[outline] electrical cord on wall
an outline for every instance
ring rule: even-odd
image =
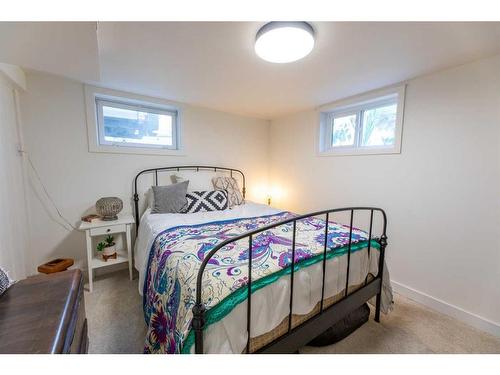
[[[54,222],[59,225],[67,231],[69,232],[78,229],[72,224],[64,217],[52,198],[43,182],[41,178],[30,157],[29,153],[23,150],[19,150],[19,154],[24,154],[40,186],[41,186],[46,197],[48,199],[60,218],[62,219],[64,223],[61,222],[52,218]],[[69,230],[68,226],[71,228]]]

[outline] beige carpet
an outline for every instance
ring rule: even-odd
[[[445,315],[435,312],[400,295],[395,295],[395,310],[387,316],[382,316],[380,324],[373,322],[373,315],[368,322],[348,337],[337,344],[321,348],[303,347],[299,353],[500,353],[500,339],[475,329]],[[90,353],[141,353],[142,351],[146,328],[142,312],[142,299],[137,290],[137,278],[130,282],[127,271],[120,271],[96,278],[93,293],[85,293],[87,316],[89,321]]]

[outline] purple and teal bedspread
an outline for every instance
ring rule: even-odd
[[[293,213],[284,212],[273,215],[213,222],[197,225],[181,226],[165,230],[157,236],[150,251],[143,298],[145,319],[148,326],[144,353],[189,353],[194,341],[194,334],[191,330],[192,308],[195,304],[196,280],[201,263],[208,252],[221,242],[249,231],[293,217]],[[203,280],[202,297],[206,307],[206,326],[215,323],[231,312],[233,308],[247,298],[248,266],[248,238],[229,244],[216,253],[207,264]],[[252,249],[252,293],[261,288],[272,283],[291,271],[292,243],[293,224],[291,223],[254,235]],[[315,218],[307,218],[297,222],[295,261],[295,271],[323,260],[325,221]],[[349,227],[329,222],[327,259],[347,253],[349,238]],[[367,234],[359,229],[353,229],[351,252],[365,248],[367,244]],[[372,240],[371,248],[379,248],[378,242]]]

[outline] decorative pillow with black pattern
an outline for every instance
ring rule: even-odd
[[[187,204],[181,209],[180,213],[191,213],[224,210],[228,208],[228,195],[227,191],[223,190],[212,190],[208,191],[195,191],[186,193]]]
[[[13,283],[14,285],[14,281],[12,280],[11,280],[6,271],[4,271],[0,266],[0,297]]]
[[[219,176],[213,178],[212,181],[214,188],[220,190],[225,190],[228,192],[229,206],[230,208],[234,206],[244,204],[244,199],[239,187],[236,179],[232,177]]]

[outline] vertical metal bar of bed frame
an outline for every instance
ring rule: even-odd
[[[369,230],[368,243],[367,250],[368,268],[367,275],[365,278],[364,286],[365,285],[367,284],[368,277],[370,270],[371,261],[370,257],[371,243],[372,230],[373,216],[373,209],[371,209],[370,212],[370,219]]]
[[[381,237],[379,241],[380,245],[379,264],[377,277],[381,280],[379,293],[376,296],[376,302],[375,321],[380,322],[381,297],[382,296],[383,280],[384,261],[385,253],[385,249],[387,245],[387,238],[384,227],[384,232]]]
[[[247,313],[247,351],[246,349],[247,354],[250,353],[250,342],[251,338],[250,334],[251,326],[251,298],[252,276],[252,260],[253,256],[252,247],[252,235],[250,235],[249,238],[249,252],[248,275],[248,290]]]
[[[348,294],[349,281],[350,265],[351,248],[352,242],[353,219],[354,210],[352,209],[351,208],[350,223],[349,241],[348,246],[347,268],[346,283],[345,296],[349,295]]]
[[[383,216],[383,227],[382,234],[378,242],[380,243],[379,258],[378,271],[377,278],[380,278],[380,289],[376,297],[376,302],[375,321],[380,322],[381,299],[382,295],[383,285],[384,260],[385,256],[385,249],[387,245],[387,237],[386,233],[387,229],[387,218],[384,210],[380,210]]]
[[[137,187],[135,186],[133,198],[134,203],[135,217],[135,235],[137,238],[139,231],[139,224],[140,220],[139,209],[139,196],[137,193]]]
[[[155,173],[155,185],[158,186],[158,171],[156,168]]]
[[[324,299],[325,284],[326,266],[326,255],[328,238],[329,216],[329,212],[326,213],[325,224],[325,233],[323,257],[322,272],[322,287],[321,294],[320,309],[320,313],[324,312],[323,311]]]
[[[290,332],[292,327],[292,321],[293,303],[294,281],[294,275],[295,257],[296,235],[296,220],[294,220],[293,223],[292,245],[292,253],[291,274],[291,281],[290,302],[290,308],[288,326],[288,332]]]
[[[197,302],[192,309],[193,314],[192,323],[192,329],[194,330],[195,338],[195,354],[203,354],[204,350],[203,346],[203,330],[205,322],[205,307],[203,303]]]

